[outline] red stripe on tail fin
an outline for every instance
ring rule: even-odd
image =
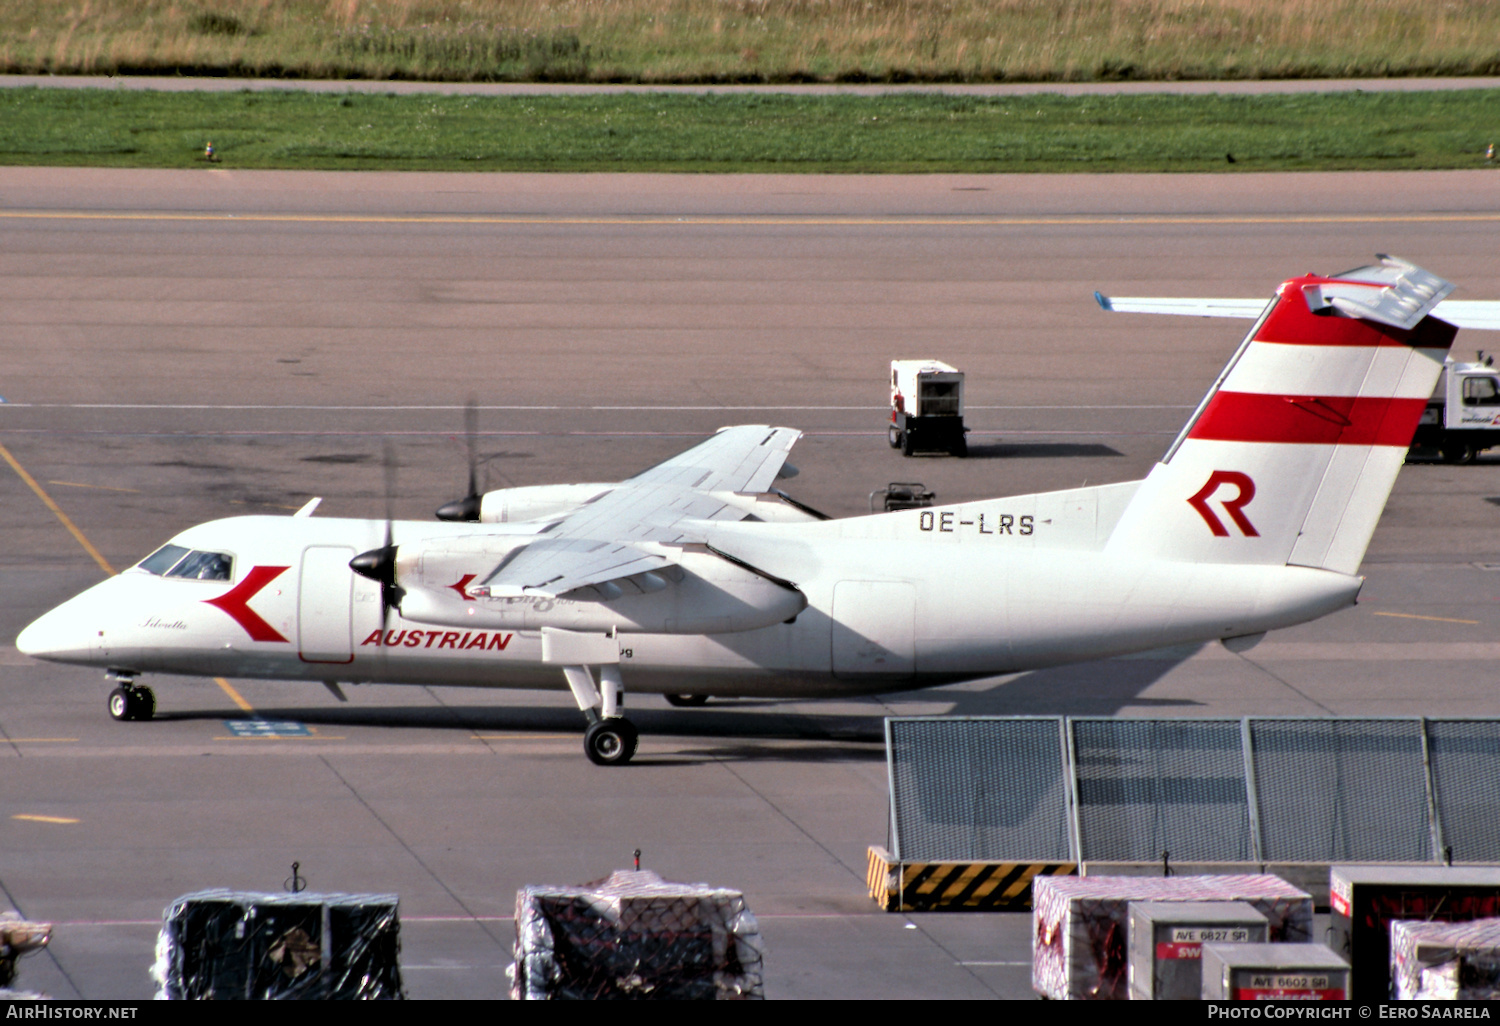
[[[1298,444],[1327,444],[1408,446],[1427,403],[1425,399],[1337,396],[1289,396],[1219,391],[1213,396],[1187,436],[1191,439]]]

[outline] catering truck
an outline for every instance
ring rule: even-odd
[[[1437,450],[1446,463],[1470,463],[1480,451],[1500,444],[1500,371],[1495,370],[1493,356],[1486,357],[1481,350],[1474,363],[1448,362],[1424,411],[1412,441],[1412,452]]]
[[[891,414],[888,435],[890,445],[908,456],[920,451],[942,451],[961,457],[967,455],[966,432],[963,421],[963,397],[964,373],[951,366],[934,360],[897,360],[891,362],[890,396]]]

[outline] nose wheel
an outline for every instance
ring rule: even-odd
[[[108,700],[108,709],[111,716],[118,721],[141,721],[153,719],[156,706],[154,694],[149,687],[141,686],[115,688],[110,694]]]

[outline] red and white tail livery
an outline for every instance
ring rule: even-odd
[[[1285,282],[1166,456],[1149,474],[1111,537],[1108,550],[1199,562],[1296,565],[1353,574],[1357,570],[1458,329],[1427,314],[1453,289],[1451,285],[1411,265],[1385,257],[1381,265],[1329,277],[1309,275]]]

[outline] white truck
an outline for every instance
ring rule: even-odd
[[[1500,371],[1495,370],[1493,356],[1486,357],[1481,350],[1474,363],[1448,362],[1418,424],[1411,446],[1413,452],[1436,449],[1446,463],[1470,463],[1480,451],[1500,444]]]
[[[891,362],[891,381],[890,388],[891,416],[888,435],[890,445],[908,456],[920,451],[944,451],[960,457],[967,456],[966,431],[963,422],[963,395],[964,373],[937,360],[896,360]]]

